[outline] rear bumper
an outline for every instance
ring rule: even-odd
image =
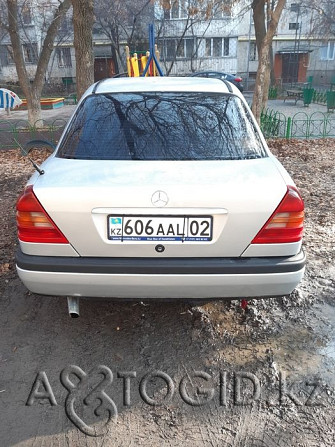
[[[28,289],[35,293],[50,295],[60,295],[100,297],[149,298],[199,298],[224,297],[228,298],[274,296],[289,294],[299,282],[304,275],[305,257],[303,250],[295,256],[285,257],[251,258],[82,258],[31,256],[25,254],[18,250],[16,258],[18,275]]]

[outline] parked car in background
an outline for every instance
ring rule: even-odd
[[[288,173],[271,153],[243,96],[235,86],[225,80],[178,77],[104,79],[90,87],[80,101],[54,152],[31,177],[17,203],[17,223],[20,246],[16,259],[18,274],[28,289],[35,293],[73,297],[166,298],[186,298],[190,299],[263,297],[289,294],[303,277],[305,257],[301,247],[304,215],[304,205],[299,193]]]
[[[242,78],[234,75],[221,72],[209,71],[205,71],[203,72],[192,73],[190,76],[195,77],[201,77],[210,78],[223,79],[228,81],[232,83],[243,93],[243,89]]]

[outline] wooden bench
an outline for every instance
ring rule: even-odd
[[[298,100],[303,100],[303,91],[299,89],[287,89],[286,92],[287,96],[284,98],[284,102],[288,99],[292,99],[295,101],[295,105],[296,104]]]

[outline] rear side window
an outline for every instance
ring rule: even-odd
[[[244,105],[237,97],[215,93],[155,93],[120,93],[91,95],[84,100],[61,143],[56,156],[63,158],[105,160],[223,160],[259,158],[266,156],[262,143]]]

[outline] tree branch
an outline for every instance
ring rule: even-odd
[[[71,0],[64,0],[60,4],[56,10],[52,21],[47,31],[46,36],[44,40],[42,48],[38,61],[34,82],[34,86],[37,90],[41,90],[43,86],[44,80],[45,75],[51,54],[54,48],[54,41],[58,31],[60,24],[66,13],[70,9],[71,5]]]

